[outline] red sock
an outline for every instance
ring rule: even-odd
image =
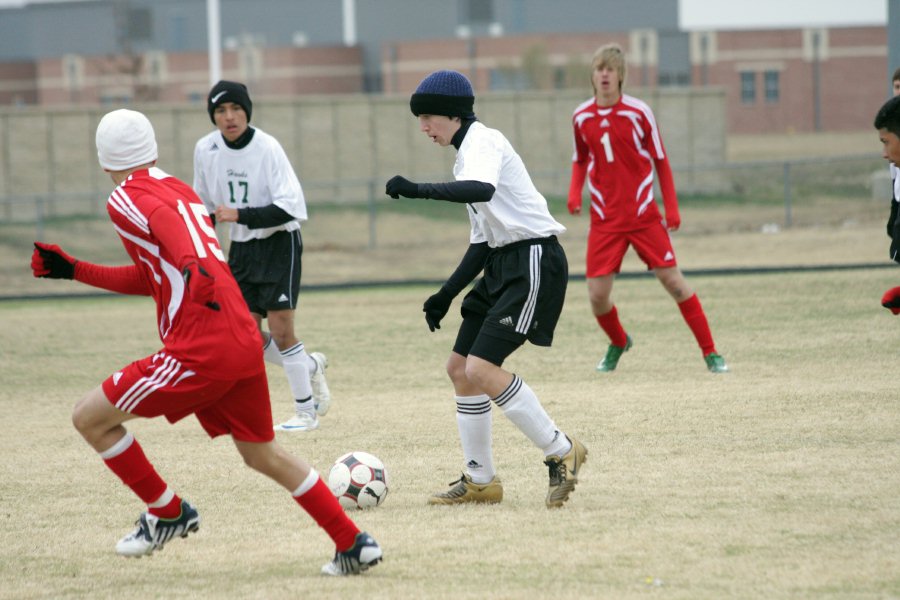
[[[159,506],[151,506],[147,509],[149,513],[163,519],[178,519],[181,515],[181,499],[178,495],[171,492],[172,497]],[[167,492],[163,494],[168,496],[168,487]]]
[[[701,349],[704,356],[716,351],[715,346],[705,313],[696,294],[694,294],[688,299],[678,304],[680,310],[685,321],[693,333],[697,342]]]
[[[614,306],[610,311],[602,315],[595,315],[595,318],[610,340],[610,344],[620,347],[626,346],[627,342],[627,335],[619,320],[616,307]]]
[[[105,464],[113,472],[143,501],[148,505],[158,500],[168,489],[167,485],[157,473],[145,455],[139,443],[130,434],[126,434],[130,439],[126,448],[114,456],[104,459]],[[153,508],[150,512],[164,518],[173,518],[178,516],[180,512],[180,499],[177,495],[173,495],[173,499],[163,507]]]
[[[331,537],[339,551],[345,551],[352,547],[356,536],[360,531],[354,523],[346,514],[344,510],[320,476],[313,487],[299,496],[293,496],[295,500],[317,523]]]

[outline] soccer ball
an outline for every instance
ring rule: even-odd
[[[328,474],[328,485],[334,495],[345,510],[372,508],[378,506],[384,501],[389,489],[389,480],[387,471],[383,462],[372,454],[359,451],[355,451],[344,454],[335,461]]]

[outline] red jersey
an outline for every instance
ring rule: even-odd
[[[112,192],[107,203],[107,211],[146,289],[156,302],[159,334],[166,350],[180,360],[184,367],[205,376],[238,379],[264,371],[261,339],[237,284],[228,268],[206,208],[191,187],[155,167],[134,172]],[[215,279],[215,300],[221,308],[218,312],[188,299],[185,282],[179,268],[185,252]],[[165,247],[149,225],[155,211],[172,211],[178,215],[178,225],[183,225],[183,231],[166,232],[167,239],[177,236],[181,247],[177,249]]]
[[[680,222],[672,173],[654,116],[649,106],[639,99],[623,94],[614,106],[600,107],[593,98],[579,105],[573,115],[574,143],[573,169],[568,203],[576,202],[579,207],[585,176],[589,171],[588,185],[591,202],[591,227],[605,231],[625,231],[641,229],[662,219],[654,197],[654,166],[660,179],[660,186],[670,227],[677,227]]]

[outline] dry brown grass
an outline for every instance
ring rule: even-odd
[[[900,596],[900,507],[895,499],[900,479],[900,414],[896,409],[895,348],[897,320],[877,305],[882,291],[897,282],[894,271],[866,271],[693,278],[732,374],[717,377],[706,372],[696,347],[672,303],[653,279],[622,279],[615,288],[621,314],[636,343],[613,374],[601,376],[592,369],[606,345],[588,313],[583,284],[573,283],[553,349],[523,348],[506,365],[530,383],[560,427],[580,437],[591,450],[583,479],[568,506],[553,512],[543,507],[547,476],[539,453],[499,412],[495,416],[495,455],[507,496],[494,507],[427,507],[424,498],[458,476],[461,466],[451,392],[442,370],[456,320],[451,314],[440,333],[428,334],[419,309],[431,287],[305,293],[297,325],[309,347],[328,353],[335,404],[319,430],[309,435],[278,435],[284,445],[323,469],[348,449],[368,450],[386,460],[394,485],[383,507],[354,516],[384,544],[386,561],[364,577],[335,581],[316,574],[330,552],[327,539],[279,488],[243,467],[228,440],[209,441],[192,419],[173,427],[157,420],[129,425],[169,482],[200,508],[204,519],[200,533],[145,560],[123,560],[113,554],[113,543],[127,530],[141,507],[75,433],[69,422],[70,407],[80,395],[126,361],[157,349],[151,304],[145,299],[102,299],[0,303],[1,428],[0,447],[0,598],[396,598],[884,598]],[[276,370],[269,372],[276,418],[290,413],[287,382]]]
[[[872,154],[880,157],[881,147],[875,128],[861,131],[781,134],[749,134],[728,136],[726,146],[727,160],[732,161],[763,160],[773,160],[832,156]]]
[[[784,207],[779,204],[731,204],[694,202],[682,208],[683,228],[672,236],[682,269],[691,270],[713,268],[884,262],[888,250],[884,228],[888,202],[856,199],[845,200],[824,198],[814,202],[806,201],[793,206],[793,228],[779,227],[776,233],[763,233],[766,224],[784,224]],[[469,225],[463,209],[439,217],[415,212],[414,201],[404,201],[407,212],[398,212],[383,204],[374,226],[374,247],[370,248],[371,230],[366,210],[311,208],[311,221],[302,229],[305,243],[303,281],[306,286],[373,281],[439,280],[451,274],[468,242]],[[32,277],[29,266],[32,240],[37,236],[33,225],[6,226],[0,244],[0,296],[86,291],[84,287],[72,282],[59,282],[51,287]],[[106,264],[123,264],[128,260],[116,235],[105,219],[51,222],[46,225],[43,240],[58,243],[76,257]],[[567,251],[572,274],[582,274],[588,222],[587,216],[573,217],[558,209],[554,214],[569,230],[560,239]],[[630,252],[623,271],[643,271],[643,266]]]

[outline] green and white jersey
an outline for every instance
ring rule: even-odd
[[[551,216],[546,200],[534,185],[520,157],[500,131],[489,128],[479,122],[474,122],[469,128],[459,148],[453,170],[456,181],[476,180],[494,185],[495,191],[490,201],[467,204],[472,229],[470,237],[470,243],[487,242],[490,248],[500,248],[516,241],[547,237],[565,232],[566,228]]]
[[[256,127],[253,137],[248,145],[238,150],[230,149],[218,129],[198,140],[194,152],[194,176],[193,187],[211,213],[220,205],[230,208],[259,208],[274,204],[295,218],[280,226],[258,229],[250,229],[243,224],[231,223],[229,234],[232,242],[242,242],[266,238],[278,231],[294,231],[300,229],[300,223],[307,220],[307,210],[301,185],[282,147],[275,138]]]

